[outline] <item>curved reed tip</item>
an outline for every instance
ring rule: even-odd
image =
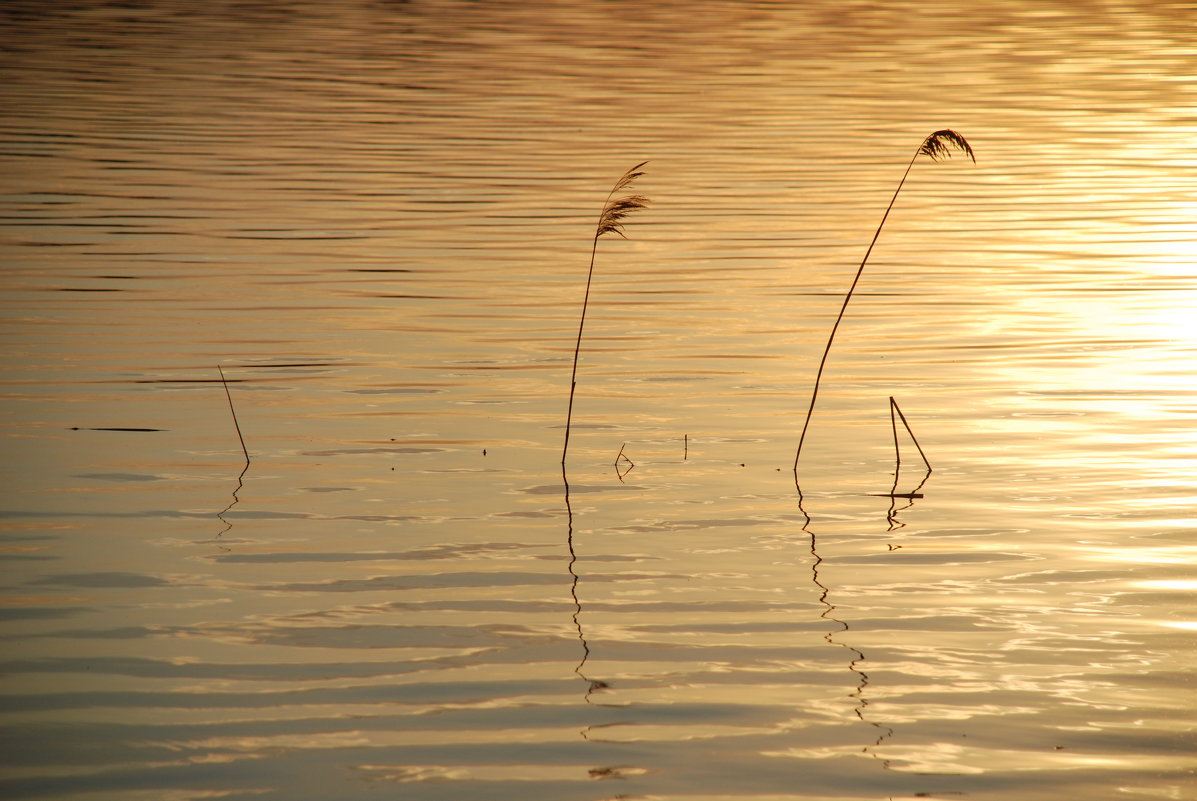
[[[949,129],[945,129],[934,132],[926,138],[920,148],[920,154],[925,155],[935,161],[951,157],[953,151],[958,150],[966,154],[976,164],[974,152],[965,138],[959,133]]]
[[[647,207],[649,200],[645,196],[634,194],[615,197],[617,193],[631,185],[636,179],[645,173],[640,170],[648,161],[637,164],[627,171],[616,183],[609,193],[599,220],[596,232],[596,238],[608,233],[614,233],[625,238],[622,221],[631,213]]]

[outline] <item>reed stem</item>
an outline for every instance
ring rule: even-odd
[[[576,377],[590,293],[599,238],[606,233],[614,233],[626,238],[623,232],[622,220],[630,213],[645,207],[649,201],[639,194],[616,197],[616,193],[627,187],[643,173],[638,170],[648,162],[641,162],[630,169],[617,181],[608,194],[598,220],[593,240],[585,290],[572,364],[570,387],[561,464],[564,479],[571,430],[572,414],[577,382]]]
[[[833,325],[818,367],[809,405],[796,451],[793,469],[797,482],[798,467],[803,445],[816,403],[821,380],[836,333],[876,242],[904,184],[919,156],[926,155],[934,161],[950,156],[953,148],[962,150],[975,162],[973,151],[964,138],[954,131],[944,129],[931,134],[925,139],[912,157],[886,209],[858,268]]]

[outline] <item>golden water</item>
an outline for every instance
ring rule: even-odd
[[[6,798],[103,799],[754,799],[1186,799],[1197,795],[1195,458],[1197,10],[1187,3],[415,3],[4,3],[0,76],[4,487],[1,717],[7,734],[0,791]],[[801,504],[791,468],[817,362],[846,288],[907,161],[930,131],[960,130],[978,158],[916,163],[838,332],[802,458]],[[595,217],[613,180],[642,159],[651,207],[600,244],[579,372],[566,497],[559,466],[569,371]],[[895,502],[889,396],[897,399],[934,468],[916,499]],[[899,493],[925,478],[912,443],[903,440]],[[223,366],[252,461],[245,466],[216,365]]]

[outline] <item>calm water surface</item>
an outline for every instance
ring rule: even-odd
[[[15,799],[261,799],[572,800],[1197,799],[1197,437],[1197,154],[1197,7],[1188,2],[804,3],[352,3],[4,3],[0,83],[3,502],[2,796]],[[792,461],[820,354],[853,272],[905,165],[926,134],[947,127],[966,135],[978,158],[916,163],[836,338],[795,487]],[[600,243],[574,409],[567,496],[559,465],[569,373],[595,217],[614,179],[645,158],[651,207]],[[897,484],[888,397],[896,398],[935,471],[928,477],[905,435]],[[252,460],[245,466],[216,365],[223,368]]]

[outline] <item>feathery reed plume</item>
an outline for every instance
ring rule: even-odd
[[[933,161],[939,161],[952,156],[955,151],[961,151],[975,163],[975,153],[963,136],[952,130],[946,129],[937,131],[926,137],[912,157],[885,211],[860,264],[832,328],[818,368],[810,401],[797,449],[793,468],[796,481],[800,456],[807,431],[814,409],[822,374],[825,367],[834,337],[873,248],[903,186],[905,181],[919,156],[926,156]]]
[[[975,163],[975,155],[971,147],[962,135],[950,129],[944,129],[933,133],[926,138],[919,149],[919,155],[925,155],[935,161],[951,157],[954,150],[959,150],[966,154]]]
[[[586,285],[573,361],[562,457],[562,468],[564,476],[571,426],[572,410],[576,387],[576,378],[579,356],[592,280],[598,241],[604,234],[613,233],[626,239],[623,228],[623,220],[630,214],[646,207],[649,201],[642,195],[632,194],[617,196],[622,190],[626,189],[644,173],[640,170],[648,161],[636,165],[624,173],[609,192],[599,216],[593,241]]]

